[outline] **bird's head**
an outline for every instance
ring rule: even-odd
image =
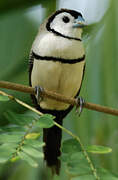
[[[85,23],[84,18],[83,18],[81,13],[73,10],[66,9],[62,9],[57,11],[48,18],[48,21],[46,25],[48,31],[55,33],[55,34],[64,36],[72,38],[76,38],[80,39],[81,38],[82,30],[82,29],[85,25]]]

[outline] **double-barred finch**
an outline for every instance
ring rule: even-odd
[[[82,28],[84,25],[84,20],[82,16],[79,12],[73,10],[65,9],[61,9],[52,14],[50,17],[48,17],[40,27],[38,34],[36,37],[32,47],[30,56],[29,77],[30,86],[35,87],[39,86],[51,91],[64,95],[71,98],[77,97],[79,94],[84,74],[85,64],[85,53],[81,37],[82,33]],[[61,129],[55,126],[43,130],[43,139],[45,143],[44,152],[44,159],[46,160],[47,166],[51,167],[53,173],[59,174],[60,166],[60,162],[58,158],[61,154],[60,150],[62,134]],[[70,111],[72,108],[72,106],[62,102],[58,102],[55,100],[49,99],[45,97],[40,101],[38,101],[37,97],[32,95],[33,100],[38,110],[44,113],[48,113],[54,115],[55,117],[54,121],[62,125],[63,119]]]

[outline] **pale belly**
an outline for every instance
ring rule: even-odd
[[[79,63],[73,64],[63,64],[58,62],[39,60],[34,60],[34,62],[31,77],[32,86],[34,87],[36,86],[40,86],[47,89],[48,90],[59,93],[68,97],[74,97],[77,93],[81,85],[81,84],[83,73],[84,64],[85,62],[83,61]],[[40,102],[40,106],[45,109],[60,110],[68,109],[69,105],[61,102],[57,102],[57,101],[45,98],[42,98],[44,99]]]

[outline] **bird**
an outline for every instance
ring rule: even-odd
[[[83,28],[85,25],[85,21],[81,13],[77,11],[70,9],[59,9],[48,17],[40,26],[38,33],[32,45],[29,58],[29,85],[34,88],[41,87],[50,91],[58,93],[65,96],[69,98],[75,98],[79,95],[84,75],[85,69],[85,51],[84,46],[82,40],[82,36]],[[51,168],[53,174],[59,175],[60,171],[61,163],[59,159],[61,153],[61,149],[60,151],[61,146],[62,130],[58,127],[54,125],[53,127],[49,128],[43,128],[43,141],[46,143],[43,149],[44,155],[44,159],[46,162],[47,166]],[[42,98],[38,98],[37,95],[31,95],[31,96],[36,107],[40,112],[53,115],[56,118],[53,120],[62,126],[64,117],[72,110],[73,106],[68,104],[44,97]]]

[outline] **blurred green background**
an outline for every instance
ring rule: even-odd
[[[1,0],[0,3],[0,80],[5,80],[28,85],[28,57],[31,46],[39,27],[40,23],[42,23],[43,19],[58,8],[59,1],[53,0],[34,0],[27,1],[25,0]],[[97,33],[93,33],[89,39],[85,41],[86,52],[87,56],[86,61],[86,69],[85,76],[81,92],[81,96],[87,101],[112,107],[118,108],[118,74],[117,76],[118,68],[118,19],[118,13],[117,9],[118,5],[118,0],[114,0],[110,2],[108,12],[98,29]],[[84,144],[93,144],[109,146],[114,150],[111,154],[103,155],[95,155],[91,157],[101,166],[109,170],[114,173],[118,174],[118,118],[113,116],[84,109],[81,117],[78,117],[74,110],[72,111],[64,121],[64,126],[79,136]],[[23,179],[28,180],[46,180],[48,179],[43,168],[43,164],[41,160],[38,169],[33,168],[23,162],[19,162],[0,166],[0,180],[19,180]],[[23,112],[27,110],[15,103],[10,102],[5,103],[1,102],[0,105],[0,125],[3,126],[8,123],[4,116],[4,112],[9,109],[18,112]],[[29,95],[22,93],[4,90],[24,101],[32,105],[32,103]],[[35,11],[37,12],[38,7],[39,18],[35,19],[34,16],[36,16]],[[62,172],[62,176],[56,179],[64,179],[65,177]],[[63,138],[69,137],[64,133]],[[73,0],[72,0],[67,3],[73,3]],[[79,5],[75,8],[79,10]]]

